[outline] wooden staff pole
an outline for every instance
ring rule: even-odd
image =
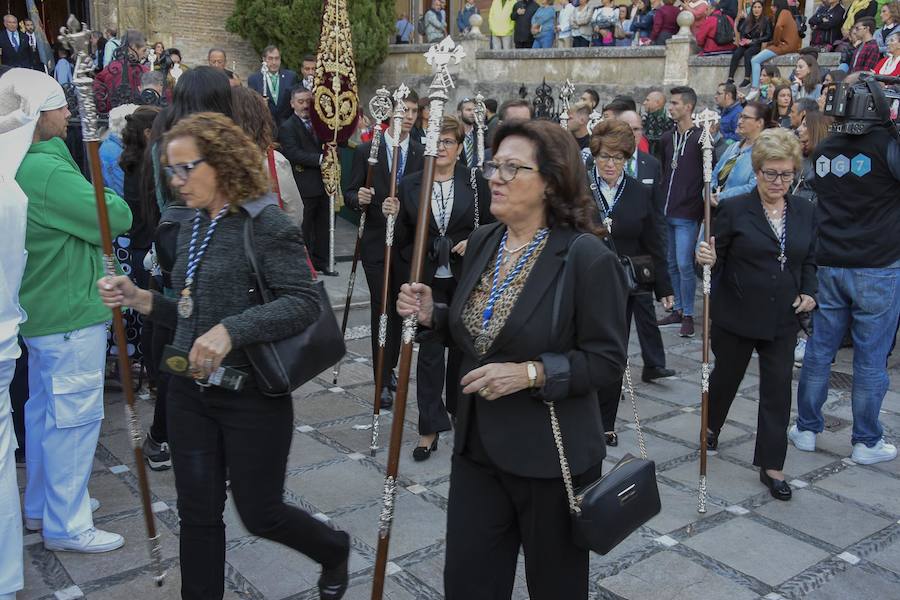
[[[418,282],[421,278],[424,262],[431,203],[431,192],[434,179],[435,160],[437,155],[437,144],[443,119],[444,105],[448,101],[447,90],[454,86],[447,67],[451,58],[457,65],[465,54],[461,46],[456,46],[449,36],[440,43],[431,47],[425,58],[434,70],[434,78],[431,85],[429,126],[427,133],[423,174],[411,264],[409,283]],[[415,315],[404,318],[397,390],[394,407],[391,436],[383,495],[383,504],[380,516],[377,548],[371,600],[381,600],[383,596],[392,523],[393,523],[399,462],[414,342],[417,325]]]

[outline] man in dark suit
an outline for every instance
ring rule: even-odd
[[[300,84],[296,72],[281,68],[281,57],[279,49],[275,46],[267,46],[262,53],[266,65],[265,79],[262,72],[255,72],[248,77],[248,86],[268,99],[268,105],[276,124],[280,124],[293,115],[291,91]]]
[[[34,64],[34,60],[31,48],[28,43],[26,36],[22,34],[18,31],[18,23],[17,18],[13,15],[8,14],[3,17],[4,27],[3,35],[0,35],[0,48],[2,64],[10,67],[33,68]]]
[[[24,36],[31,52],[32,56],[32,69],[40,71],[44,71],[44,66],[41,60],[38,44],[38,40],[34,22],[30,19],[24,19],[23,23],[24,29]]]
[[[373,366],[378,347],[377,335],[383,289],[386,219],[382,213],[382,202],[390,193],[392,161],[392,150],[399,143],[391,138],[389,131],[385,131],[382,143],[378,151],[378,161],[373,174],[372,187],[365,187],[371,143],[358,145],[354,154],[349,183],[344,192],[344,200],[348,207],[366,214],[366,222],[361,242],[361,258],[371,298],[371,315]],[[420,171],[423,167],[424,146],[410,138],[409,133],[418,116],[418,98],[414,91],[405,100],[406,109],[399,138],[400,156],[398,163],[398,180],[405,174]],[[385,385],[381,392],[381,404],[383,409],[392,406],[396,380],[393,373],[399,354],[400,329],[401,323],[396,314],[394,301],[397,292],[391,291],[387,309],[388,327],[385,345],[385,357],[382,374]],[[398,289],[402,281],[392,272],[391,289]]]
[[[477,144],[475,128],[475,104],[470,98],[465,98],[457,105],[457,117],[462,123],[464,130],[464,136],[463,149],[459,156],[460,162],[472,169],[477,163]]]
[[[648,382],[661,378],[674,376],[677,372],[667,368],[664,349],[659,332],[652,295],[648,293],[635,295],[634,311],[635,323],[641,348],[643,365],[642,380]],[[634,155],[627,161],[625,171],[643,185],[653,188],[653,205],[657,212],[658,234],[665,249],[667,233],[663,211],[664,197],[661,184],[661,171],[659,161],[649,154],[637,149],[643,134],[642,118],[634,111],[623,111],[618,118],[630,126],[635,137],[636,148]]]
[[[290,162],[294,171],[294,176],[303,201],[303,234],[314,268],[325,275],[334,276],[338,272],[328,271],[329,245],[329,202],[322,179],[321,164],[323,157],[323,146],[312,126],[310,118],[312,99],[311,92],[299,86],[291,94],[290,104],[294,113],[281,124],[278,133],[278,140],[281,145],[280,151]]]

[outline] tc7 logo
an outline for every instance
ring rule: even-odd
[[[871,158],[861,153],[850,159],[841,154],[831,159],[825,156],[821,156],[816,160],[815,169],[817,176],[821,178],[827,176],[829,173],[839,178],[851,173],[858,177],[862,177],[871,172]]]

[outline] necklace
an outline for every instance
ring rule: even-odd
[[[447,208],[448,200],[453,198],[454,194],[454,180],[450,179],[449,191],[445,197],[444,191],[444,182],[434,182],[432,194],[432,198],[438,208],[437,224],[440,235],[445,237],[449,223],[449,219],[447,213]]]
[[[549,233],[549,228],[541,228],[536,233],[534,238],[530,241],[526,250],[506,276],[503,281],[498,285],[501,266],[503,263],[504,251],[508,237],[508,229],[504,234],[498,252],[493,274],[492,284],[487,304],[483,312],[482,327],[482,333],[487,332],[490,321],[493,315],[493,310],[497,301],[505,292],[513,281],[522,270],[524,266],[536,248]]]
[[[188,250],[188,261],[186,270],[184,287],[181,292],[181,296],[177,303],[177,312],[180,317],[186,319],[192,315],[194,304],[191,294],[191,289],[198,266],[205,253],[214,232],[220,220],[226,213],[230,206],[226,203],[211,221],[199,249],[195,251],[195,247],[199,236],[200,220],[200,209],[197,210],[194,217],[191,237]]]
[[[607,231],[608,235],[612,235],[612,221],[611,212],[617,204],[625,188],[626,178],[622,177],[621,183],[618,188],[611,205],[607,201],[600,189],[600,181],[596,165],[592,171],[593,181],[590,186],[594,194],[598,207],[601,212],[603,224]]]
[[[787,200],[786,197],[782,208],[781,225],[780,231],[770,216],[768,208],[763,203],[764,215],[769,225],[775,234],[779,239],[779,253],[777,260],[780,264],[780,268],[783,272],[787,261],[786,254],[786,231],[787,227],[786,218]],[[772,213],[777,215],[777,208]]]
[[[683,156],[687,142],[693,133],[693,129],[690,129],[683,134],[681,134],[676,126],[673,132],[673,137],[674,145],[673,156],[671,164],[673,172],[678,166],[678,160],[679,156]]]

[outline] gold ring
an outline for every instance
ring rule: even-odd
[[[488,386],[484,386],[479,390],[478,394],[484,398],[486,398],[491,394],[490,390]]]

